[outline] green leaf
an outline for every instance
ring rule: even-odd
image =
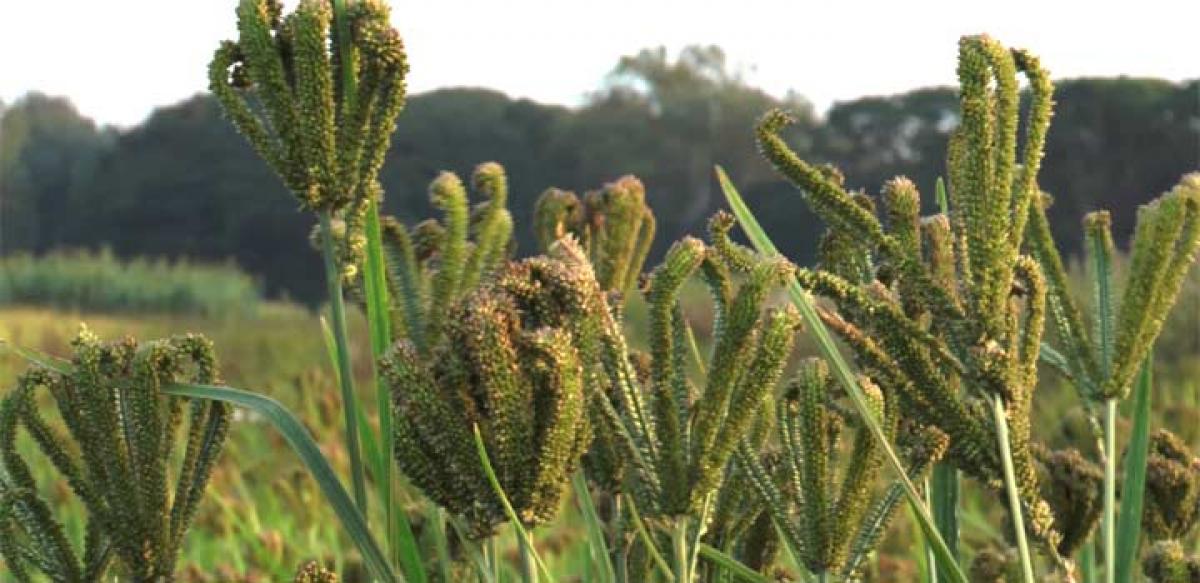
[[[575,497],[585,521],[585,525],[587,529],[587,541],[590,554],[594,563],[599,563],[604,575],[603,581],[611,583],[616,581],[616,575],[612,564],[609,558],[609,552],[603,526],[596,510],[582,470],[574,474],[572,481]]]
[[[1117,525],[1115,554],[1117,581],[1131,581],[1137,560],[1146,477],[1146,467],[1149,445],[1149,431],[1151,411],[1150,402],[1152,383],[1152,361],[1148,355],[1134,388],[1133,427],[1125,461],[1119,519]]]
[[[384,507],[388,538],[393,557],[400,563],[409,578],[419,583],[427,580],[422,554],[407,515],[398,509],[394,493],[392,409],[390,392],[386,383],[379,382],[377,373],[375,380],[377,410],[380,426],[378,444],[375,454],[379,457],[374,464],[380,499]],[[391,325],[384,259],[377,201],[370,200],[366,221],[367,244],[364,277],[368,321],[373,359],[376,364],[392,344]]]
[[[738,580],[754,583],[768,583],[772,580],[757,572],[719,550],[705,543],[700,543],[698,549],[699,555],[712,563],[721,567],[729,572]]]
[[[173,384],[162,389],[165,393],[184,397],[222,401],[251,410],[265,419],[277,430],[297,454],[316,482],[346,531],[358,549],[370,574],[381,582],[401,582],[406,580],[392,570],[383,551],[372,535],[363,516],[343,486],[326,458],[322,455],[318,446],[304,426],[288,410],[271,398],[247,391],[226,387],[192,384]]]
[[[905,471],[903,465],[889,442],[878,420],[870,411],[868,401],[849,366],[839,351],[830,333],[816,313],[811,296],[793,277],[788,286],[789,295],[801,314],[807,328],[815,338],[823,356],[830,364],[835,376],[847,391],[857,412],[883,451],[886,459],[898,477],[919,524],[932,545],[940,565],[944,565],[949,580],[958,583],[966,583],[966,578],[934,524],[928,508],[923,504],[921,496]],[[733,213],[756,249],[765,255],[772,256],[780,255],[778,251],[732,184],[722,168],[717,166],[716,171],[719,182]]]
[[[1094,539],[1088,539],[1078,553],[1076,561],[1080,571],[1081,583],[1094,583],[1099,580],[1096,572],[1095,549],[1095,543]]]
[[[930,480],[930,496],[932,500],[931,508],[937,529],[942,535],[952,556],[957,560],[959,556],[959,520],[958,522],[960,481],[958,470],[951,464],[944,462],[939,462],[934,466]],[[938,575],[938,581],[948,581],[945,577]]]
[[[71,364],[67,361],[57,357],[31,349],[24,348],[4,339],[0,339],[0,348],[6,347],[19,357],[31,363],[53,371],[65,374],[71,372]]]

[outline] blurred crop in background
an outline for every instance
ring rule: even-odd
[[[106,248],[96,253],[84,251],[59,251],[40,256],[20,252],[0,259],[0,305],[25,305],[104,313],[141,313],[194,314],[212,317],[240,317],[254,314],[260,300],[259,286],[251,277],[230,264],[223,265],[196,263],[181,259],[173,262],[165,259],[154,260],[141,258],[123,261]]]

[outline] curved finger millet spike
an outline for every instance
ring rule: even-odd
[[[535,205],[534,216],[534,231],[540,249],[546,250],[559,239],[569,234],[574,235],[582,240],[583,208],[578,196],[573,192],[556,188],[549,188],[540,195]]]
[[[1200,578],[1200,556],[1194,555],[1189,556],[1179,541],[1167,539],[1156,542],[1144,553],[1142,568],[1144,574],[1154,583],[1191,583]]]
[[[1200,462],[1177,436],[1165,430],[1158,430],[1151,437],[1150,455],[1147,460],[1145,508],[1142,519],[1143,528],[1151,540],[1170,539],[1184,540],[1200,520]]]
[[[471,190],[482,199],[472,207],[465,184],[455,173],[443,172],[432,181],[429,187],[430,203],[442,213],[442,220],[428,219],[408,228],[395,217],[383,217],[381,223],[382,243],[393,325],[398,337],[406,338],[421,352],[427,351],[437,344],[450,320],[449,311],[455,302],[477,289],[508,260],[513,251],[513,219],[507,207],[508,179],[503,167],[495,162],[483,162],[475,168],[471,177]]]
[[[506,206],[508,197],[508,179],[502,166],[495,162],[484,162],[475,168],[471,179],[473,191],[481,195],[484,200],[476,205],[471,212],[471,235],[474,243],[467,258],[459,291],[463,293],[473,288],[504,259],[509,249],[513,225],[512,218]]]
[[[618,451],[596,456],[598,462],[614,458],[622,459],[620,493],[633,496],[641,513],[649,520],[679,524],[699,518],[711,504],[722,505],[717,490],[728,476],[729,461],[743,440],[762,433],[758,415],[785,367],[799,323],[799,314],[792,308],[773,309],[768,305],[773,292],[780,290],[794,268],[784,260],[747,255],[736,269],[721,251],[693,238],[685,238],[670,248],[660,265],[646,278],[642,288],[648,307],[648,355],[629,352],[618,322],[619,310],[603,310],[601,334],[604,398],[594,399],[599,434],[610,436],[601,443]],[[689,324],[679,299],[682,286],[691,278],[698,276],[713,294],[715,329],[713,351],[705,358],[690,345]],[[714,241],[733,224],[718,217]],[[747,277],[736,286],[731,274],[746,267]],[[588,476],[601,484],[611,479],[612,472]],[[695,376],[691,366],[698,358],[701,375]]]
[[[656,230],[656,220],[646,201],[645,187],[637,177],[627,175],[605,185],[599,190],[588,192],[581,198],[572,192],[555,188],[546,189],[535,205],[534,230],[540,247],[545,250],[562,237],[571,235],[580,241],[589,259],[594,266],[597,280],[605,291],[626,292],[635,286],[649,252]]]
[[[1102,510],[1103,471],[1099,466],[1083,457],[1077,450],[1069,449],[1052,451],[1040,447],[1035,450],[1040,477],[1039,482],[1043,494],[1054,514],[1054,523],[1062,538],[1058,544],[1058,552],[1064,556],[1072,556],[1088,538],[1099,523]]]
[[[1122,398],[1127,395],[1137,371],[1161,330],[1167,314],[1177,298],[1186,274],[1194,264],[1200,244],[1200,173],[1185,175],[1175,188],[1158,199],[1139,208],[1132,246],[1129,273],[1115,319],[1116,335],[1111,373],[1102,386],[1102,395]]]
[[[970,566],[968,577],[972,583],[1009,583],[1020,579],[1019,563],[1015,551],[1011,549],[1003,550],[992,548],[986,548],[977,553]]]
[[[499,481],[522,522],[529,526],[545,523],[556,514],[565,487],[592,437],[585,406],[586,387],[595,386],[600,375],[600,317],[607,308],[590,268],[577,248],[556,248],[546,255],[504,265],[449,308],[445,335],[424,355],[409,341],[399,341],[380,362],[384,380],[392,389],[396,418],[396,459],[402,471],[437,503],[467,519],[475,536],[488,536],[506,520],[503,508],[483,475],[475,448],[473,427],[478,426]]]
[[[737,467],[784,539],[810,571],[850,578],[860,574],[866,560],[881,540],[903,496],[899,482],[882,489],[876,488],[884,459],[869,430],[838,402],[838,389],[823,360],[810,359],[802,363],[777,406],[775,426],[780,451],[759,455],[747,441],[738,446]],[[868,377],[860,376],[859,381],[867,397],[869,410],[880,421],[887,435],[895,440],[911,475],[920,476],[945,454],[949,439],[933,427],[920,428],[911,423],[901,424],[895,395],[887,395]],[[849,458],[840,462],[839,436],[847,425],[855,430]]]
[[[336,573],[327,569],[314,560],[303,563],[298,569],[293,579],[293,583],[336,583],[340,580]]]
[[[1068,318],[1038,262],[1019,253],[1026,231],[1041,224],[1027,218],[1041,200],[1036,184],[1054,90],[1036,58],[1024,51],[1010,50],[985,35],[960,40],[958,68],[962,122],[952,135],[948,151],[948,215],[920,216],[921,200],[916,184],[901,176],[884,183],[877,210],[871,198],[847,192],[839,175],[801,160],[780,137],[789,115],[775,110],[764,115],[755,132],[759,148],[775,169],[797,187],[807,203],[829,228],[821,243],[818,269],[798,269],[797,280],[808,290],[832,300],[837,310],[818,309],[821,319],[850,345],[860,366],[915,421],[938,429],[950,438],[948,457],[964,472],[995,488],[1002,484],[1003,471],[993,421],[984,400],[1001,399],[1008,425],[1015,473],[1030,532],[1051,558],[1066,566],[1059,555],[1051,510],[1042,498],[1033,457],[1030,420],[1044,321]],[[1020,124],[1018,74],[1028,79],[1032,97],[1024,125]]]
[[[0,481],[0,495],[9,509],[0,528],[0,549],[14,573],[36,569],[56,580],[97,581],[103,577],[113,556],[122,563],[123,570],[133,581],[173,580],[176,561],[228,431],[229,405],[207,401],[194,401],[164,394],[161,388],[176,382],[211,384],[220,382],[211,343],[198,335],[181,336],[140,345],[130,339],[106,345],[85,329],[73,342],[74,357],[63,370],[35,367],[25,374],[0,409],[0,458],[6,478]],[[26,462],[17,454],[14,446],[17,430],[24,428],[89,513],[82,559],[77,559],[45,503],[32,494],[37,488]],[[67,433],[45,422],[34,403],[35,393],[45,389],[60,413]],[[11,554],[26,543],[35,550]],[[182,435],[182,457],[178,457]]]
[[[222,42],[209,65],[209,87],[230,120],[275,171],[305,209],[330,213],[345,222],[347,234],[338,244],[344,277],[353,282],[365,248],[365,214],[370,202],[383,196],[378,177],[400,111],[405,103],[407,64],[403,44],[390,23],[389,10],[379,0],[361,0],[348,6],[345,27],[335,26],[330,0],[302,0],[292,13],[284,15],[280,4],[269,0],[241,0],[237,9],[239,40]],[[344,86],[343,58],[353,64],[354,92]],[[339,38],[344,29],[349,38]]]

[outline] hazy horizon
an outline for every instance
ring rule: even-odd
[[[965,10],[958,2],[935,0],[874,6],[824,5],[804,10],[781,0],[738,3],[664,1],[646,6],[630,0],[611,0],[602,4],[571,1],[525,0],[501,5],[474,0],[453,0],[432,4],[393,0],[393,21],[406,41],[412,70],[408,80],[412,94],[453,87],[482,87],[548,104],[579,106],[588,92],[598,89],[620,57],[663,45],[673,58],[684,45],[711,44],[724,48],[730,68],[742,72],[747,83],[779,97],[792,90],[810,100],[820,113],[836,102],[874,95],[890,95],[922,87],[954,84],[956,41],[960,35],[985,31],[1009,45],[1025,47],[1037,54],[1056,79],[1082,77],[1155,77],[1177,82],[1200,77],[1191,27],[1200,15],[1200,3],[1147,0],[1127,12],[1115,3],[1072,4],[1019,0],[1006,3],[1004,11]],[[21,3],[2,9],[6,22],[55,24],[15,26],[0,36],[0,52],[23,57],[6,64],[0,83],[0,100],[10,103],[30,90],[69,98],[83,115],[101,124],[128,127],[141,122],[156,107],[171,105],[205,90],[207,61],[220,40],[235,37],[234,0],[169,3],[152,0],[128,0],[120,4],[71,1],[52,3]]]

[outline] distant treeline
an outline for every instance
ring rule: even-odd
[[[714,163],[725,166],[778,242],[794,259],[808,260],[820,229],[793,188],[780,181],[754,150],[753,127],[757,117],[772,106],[791,109],[801,121],[790,130],[789,141],[807,159],[837,164],[850,185],[874,193],[889,176],[908,175],[923,189],[927,206],[933,206],[933,184],[943,172],[947,136],[957,122],[957,98],[951,88],[927,88],[889,97],[869,97],[836,104],[823,118],[798,94],[779,99],[751,86],[728,68],[717,47],[691,47],[674,60],[659,49],[624,58],[584,105],[574,109],[515,99],[487,89],[447,89],[412,96],[396,130],[382,178],[386,191],[386,211],[411,222],[430,215],[425,186],[442,169],[467,174],[478,161],[497,160],[508,170],[517,225],[527,226],[534,199],[549,185],[584,191],[628,173],[641,177],[660,222],[657,253],[682,234],[702,232],[707,217],[723,204],[711,172]],[[262,279],[269,293],[313,302],[323,295],[318,259],[305,245],[313,218],[297,209],[278,181],[225,120],[212,98],[202,95],[156,111],[142,125],[126,131],[98,128],[65,100],[32,93],[7,107],[0,122],[0,255],[23,251],[42,253],[60,247],[110,247],[121,255],[156,255],[221,260],[230,258]],[[1136,206],[1169,188],[1183,174],[1200,166],[1200,80],[1177,83],[1154,79],[1067,79],[1057,83],[1057,107],[1039,183],[1056,198],[1050,217],[1065,245],[1078,247],[1078,221],[1087,210],[1114,209],[1115,231],[1122,244],[1132,229]],[[518,231],[520,253],[535,249],[531,231]]]

